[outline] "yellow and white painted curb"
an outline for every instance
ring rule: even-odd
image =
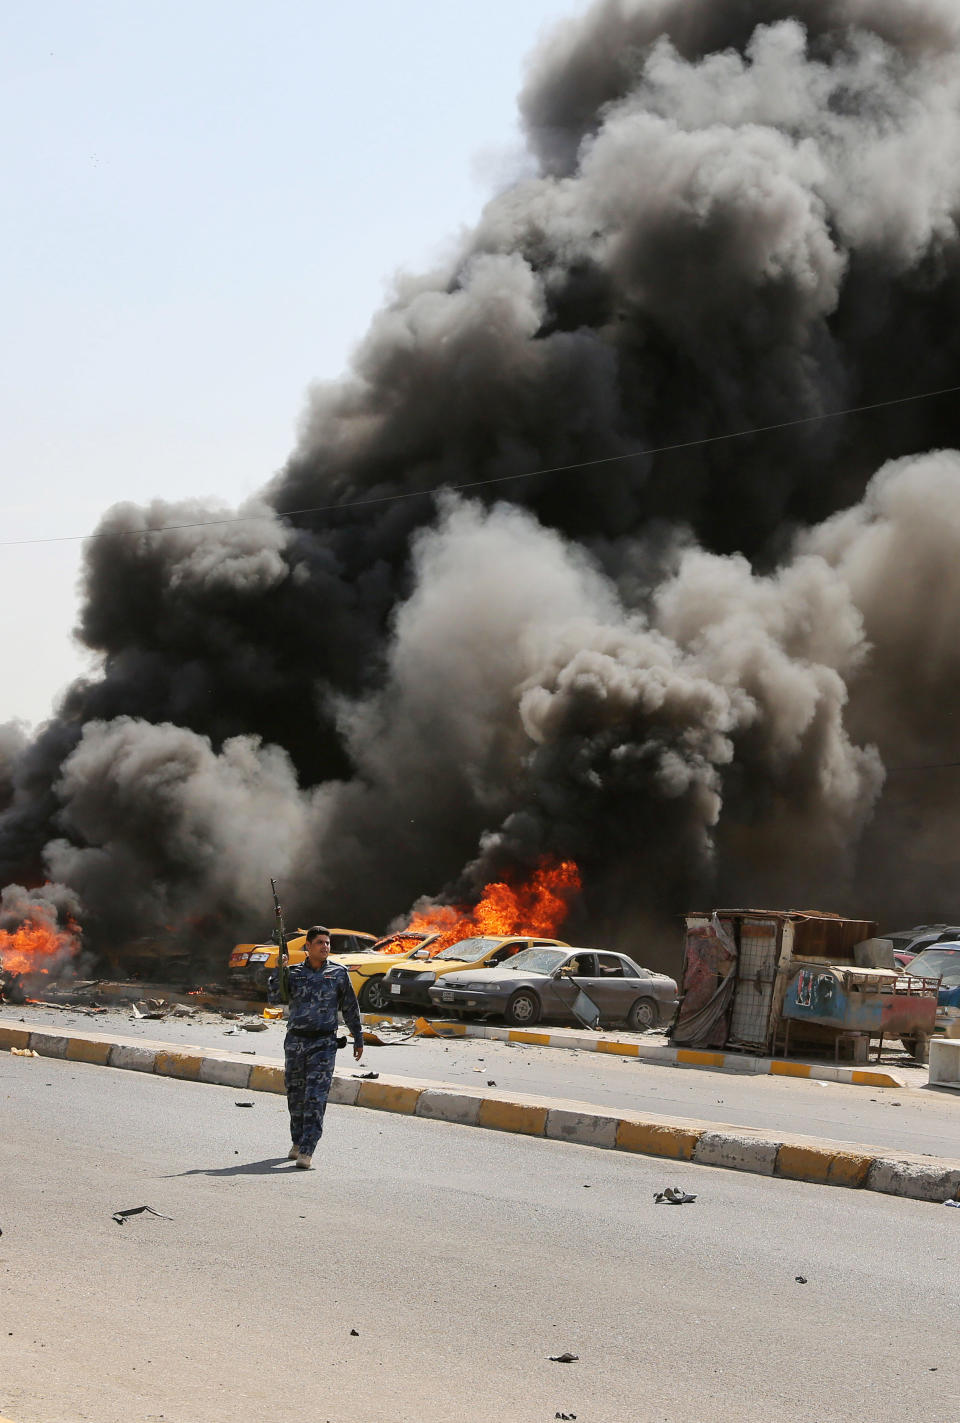
[[[520,1044],[591,1051],[638,1059],[656,1064],[727,1071],[750,1075],[771,1075],[882,1088],[902,1088],[905,1084],[890,1072],[882,1069],[857,1068],[788,1059],[770,1059],[732,1053],[672,1047],[600,1033],[573,1029],[521,1029],[420,1018],[417,1022],[418,1031],[442,1037],[478,1037]],[[364,1023],[385,1022],[381,1016],[365,1015]]]
[[[941,1201],[960,1197],[960,1162],[912,1155],[888,1155],[873,1148],[711,1122],[596,1107],[587,1103],[508,1092],[472,1091],[453,1084],[380,1075],[375,1081],[339,1072],[334,1079],[329,1101],[339,1105],[363,1107],[471,1126],[823,1184],[860,1188],[922,1200]],[[119,1036],[0,1025],[0,1049],[27,1048],[41,1056],[144,1072],[249,1091],[284,1092],[283,1065],[278,1062],[251,1063],[228,1051],[129,1039]]]
[[[478,1022],[474,1023],[419,1017],[413,1035],[482,1038],[520,1044],[605,1053],[663,1065],[733,1072],[749,1075],[772,1075],[880,1088],[903,1088],[906,1084],[889,1070],[851,1067],[789,1059],[766,1059],[740,1053],[672,1047],[644,1042],[642,1038],[570,1028],[520,1029]],[[203,991],[191,993],[172,991],[157,985],[105,985],[99,990],[104,998],[123,1002],[157,995],[175,1003],[214,1010],[219,1008],[252,1013],[272,1018],[282,1016],[282,1010],[266,1008],[262,999],[251,1000]],[[371,1013],[362,1015],[365,1025],[398,1022],[397,1016]]]

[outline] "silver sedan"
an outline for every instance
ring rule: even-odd
[[[471,1016],[503,1016],[508,1023],[524,1027],[535,1023],[542,1017],[570,1019],[592,1027],[613,1022],[625,1022],[633,1031],[656,1027],[669,1020],[676,1008],[678,988],[673,978],[645,969],[623,954],[582,949],[533,948],[519,953],[498,966],[447,974],[429,992],[432,1004],[447,1012]]]

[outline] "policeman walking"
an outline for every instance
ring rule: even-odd
[[[317,925],[307,930],[304,962],[287,969],[289,989],[288,1028],[285,1039],[285,1080],[292,1144],[288,1156],[301,1169],[310,1169],[314,1151],[321,1136],[326,1105],[331,1086],[337,1048],[338,1010],[342,1012],[354,1042],[353,1055],[359,1063],[363,1052],[362,1027],[357,999],[345,966],[328,962],[330,940],[328,928]],[[277,1002],[280,998],[280,966],[267,983],[270,1002]]]

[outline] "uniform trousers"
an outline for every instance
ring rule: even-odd
[[[322,1135],[325,1110],[332,1082],[337,1048],[335,1036],[326,1034],[315,1036],[288,1031],[285,1040],[285,1084],[289,1113],[292,1144],[304,1155],[312,1155]]]

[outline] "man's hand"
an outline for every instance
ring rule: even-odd
[[[363,1043],[354,1043],[353,1051],[354,1059],[358,1062],[362,1059],[363,1051]]]

